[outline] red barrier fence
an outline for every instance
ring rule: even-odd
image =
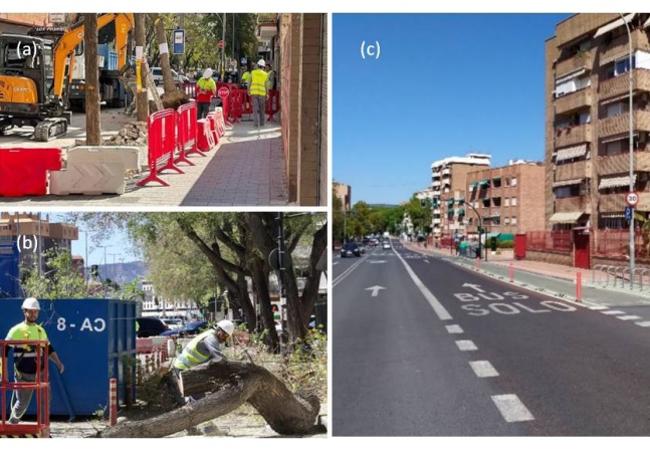
[[[183,92],[190,98],[195,99],[196,97],[196,82],[184,82],[183,85]]]
[[[148,155],[149,175],[143,179],[137,182],[137,186],[143,186],[150,182],[157,182],[165,186],[169,185],[158,176],[159,173],[167,169],[173,170],[181,174],[185,173],[174,165],[174,155],[176,148],[176,129],[177,115],[175,110],[171,109],[165,109],[149,116],[148,121]]]
[[[274,121],[274,115],[280,111],[280,105],[279,90],[269,90],[268,94],[268,98],[266,103],[266,107],[267,121]]]
[[[47,194],[47,171],[61,170],[61,149],[57,148],[8,148],[0,150],[0,196],[16,197],[25,196],[41,196]]]
[[[222,102],[222,108],[225,122],[229,120],[231,105],[230,99],[230,95],[231,91],[227,86],[223,86],[218,89],[218,95]]]
[[[596,230],[595,247],[592,255],[611,259],[629,259],[629,230],[606,230]],[[635,258],[648,258],[647,249],[648,244],[644,244],[644,239],[642,233],[638,231],[635,234]]]
[[[178,149],[179,153],[175,161],[176,163],[183,162],[193,166],[194,164],[187,159],[187,155],[194,154],[205,156],[197,147],[197,137],[198,133],[197,118],[197,103],[193,101],[182,105],[177,110],[177,117]]]
[[[553,252],[566,253],[572,251],[573,245],[572,230],[559,230],[555,231],[539,231],[527,232],[526,247],[527,251]]]
[[[7,360],[2,360],[0,383],[0,402],[1,408],[0,431],[0,437],[49,437],[50,423],[50,392],[48,370],[48,341],[6,340],[0,340],[0,359],[7,357],[8,348],[21,345],[25,345],[34,348],[36,355],[36,376],[34,382],[9,382],[7,366]],[[7,423],[9,416],[7,409],[7,401],[8,393],[18,389],[33,390],[36,397],[36,422],[22,421],[16,425]]]

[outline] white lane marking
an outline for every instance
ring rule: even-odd
[[[396,256],[398,257],[406,269],[409,275],[424,297],[433,309],[440,320],[445,321],[453,319],[450,314],[422,282],[409,265],[396,250],[395,252]]]
[[[363,257],[358,260],[348,268],[343,271],[339,276],[333,279],[332,283],[332,287],[334,287],[348,276],[362,263],[371,255],[364,255]]]
[[[331,264],[334,266],[340,263],[337,261],[336,261]]]
[[[483,378],[494,377],[499,376],[499,374],[489,361],[471,361],[469,363],[472,369],[479,378]]]
[[[618,310],[610,310],[608,311],[602,311],[601,313],[608,315],[625,315],[625,312]]]
[[[644,321],[640,322],[636,322],[635,324],[641,327],[650,327],[650,321]]]
[[[460,351],[474,351],[478,350],[477,346],[470,340],[459,340],[455,342]]]
[[[454,324],[455,325],[447,325],[445,326],[449,334],[460,334],[464,333],[463,329],[458,325]]]
[[[627,315],[625,316],[617,316],[617,318],[624,321],[631,320],[637,320],[642,318],[640,316],[632,315]]]
[[[505,394],[503,395],[495,395],[491,397],[506,422],[510,423],[515,422],[530,421],[535,419],[527,408],[515,394]]]
[[[588,309],[593,310],[605,310],[609,308],[610,307],[602,306],[587,306]]]
[[[424,262],[428,264],[430,264],[430,261],[428,259],[424,259]]]

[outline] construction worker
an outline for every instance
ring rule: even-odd
[[[228,320],[221,320],[216,324],[216,328],[209,329],[195,337],[185,346],[180,354],[174,359],[169,377],[173,385],[174,398],[177,403],[184,404],[183,394],[180,384],[180,373],[209,361],[218,362],[225,359],[222,350],[223,346],[227,340],[233,333],[235,328],[233,323]]]
[[[198,110],[197,114],[199,119],[207,118],[206,117],[209,112],[212,98],[217,92],[216,83],[212,78],[213,72],[212,68],[207,68],[203,73],[202,77],[197,81],[197,98]]]
[[[46,332],[40,325],[36,324],[40,311],[40,304],[36,298],[28,298],[23,301],[22,306],[24,321],[11,328],[6,336],[6,340],[38,340],[48,342],[48,356],[56,365],[60,373],[64,373],[64,366],[48,339]],[[37,366],[36,360],[37,354],[33,346],[23,345],[13,346],[15,383],[35,382],[36,378]],[[23,389],[12,392],[11,415],[8,423],[14,424],[19,423],[30,403],[33,393],[33,389]],[[42,365],[47,367],[47,361]]]
[[[260,59],[257,63],[257,68],[251,72],[251,82],[249,90],[249,93],[253,107],[253,116],[256,128],[264,126],[265,103],[266,103],[268,74],[264,70],[266,64],[264,59]]]
[[[270,63],[267,63],[265,69],[268,75],[267,84],[267,90],[275,90],[276,88],[276,78],[275,73]]]
[[[242,74],[240,82],[240,87],[247,89],[249,88],[251,79],[251,74],[250,70],[247,65],[244,73]]]

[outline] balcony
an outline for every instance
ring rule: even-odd
[[[607,175],[624,173],[629,171],[629,154],[626,152],[613,156],[598,156],[598,173],[601,175]],[[646,151],[634,151],[634,171],[650,172],[650,152]]]
[[[626,200],[625,201],[627,190],[616,194],[598,195],[599,205],[599,212],[620,212],[622,213],[627,205]],[[640,199],[637,208],[642,205],[643,199],[643,193],[639,193]],[[648,202],[647,195],[650,195],[650,194],[645,194],[646,198],[645,204],[646,206],[650,205]]]
[[[576,71],[583,69],[592,70],[595,52],[589,51],[584,51],[570,58],[560,61],[556,64],[555,73],[558,78]]]
[[[574,212],[578,211],[587,212],[589,211],[587,204],[587,197],[583,196],[576,196],[574,197],[560,198],[562,199],[555,198],[554,202],[555,204],[555,208],[554,212]]]
[[[583,160],[583,161],[574,162],[570,163],[558,164],[555,167],[555,181],[563,181],[589,177],[591,172],[591,162]]]
[[[621,57],[628,55],[629,51],[628,37],[626,32],[614,39],[607,45],[601,46],[599,62],[601,66],[611,62]],[[632,46],[633,50],[650,50],[650,44],[647,36],[643,30],[635,30],[631,33],[632,39]]]
[[[584,124],[582,125],[559,129],[556,129],[555,147],[559,148],[576,144],[590,142],[592,134],[591,132],[592,128],[591,124]]]
[[[442,180],[442,183],[444,186],[451,185],[451,181],[450,178],[446,178]]]
[[[608,118],[601,119],[599,122],[599,137],[605,137],[612,136],[621,134],[622,135],[629,131],[629,113],[623,114]],[[639,131],[650,131],[650,111],[644,111],[636,110],[634,113],[634,130]]]
[[[556,114],[562,114],[581,109],[582,108],[591,106],[592,100],[592,91],[590,87],[588,87],[572,93],[555,99],[555,110]]]
[[[440,178],[441,174],[440,172],[433,172],[432,175],[432,179]]]
[[[598,28],[610,22],[619,18],[619,15],[614,13],[599,13],[595,14],[577,14],[569,17],[556,25],[556,45],[561,46],[585,34],[589,33],[593,34]]]
[[[606,99],[622,95],[626,97],[629,91],[629,79],[628,74],[623,74],[604,81],[599,84],[600,99]],[[636,92],[650,92],[650,70],[644,69],[633,69],[633,90]]]

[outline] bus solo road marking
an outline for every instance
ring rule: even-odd
[[[486,316],[493,312],[502,315],[516,315],[525,312],[533,314],[550,313],[554,311],[563,312],[575,312],[577,308],[562,302],[556,301],[542,301],[538,304],[545,308],[541,309],[537,309],[518,302],[507,303],[503,302],[496,302],[485,305],[471,304],[465,304],[460,307],[467,312],[470,316]]]

